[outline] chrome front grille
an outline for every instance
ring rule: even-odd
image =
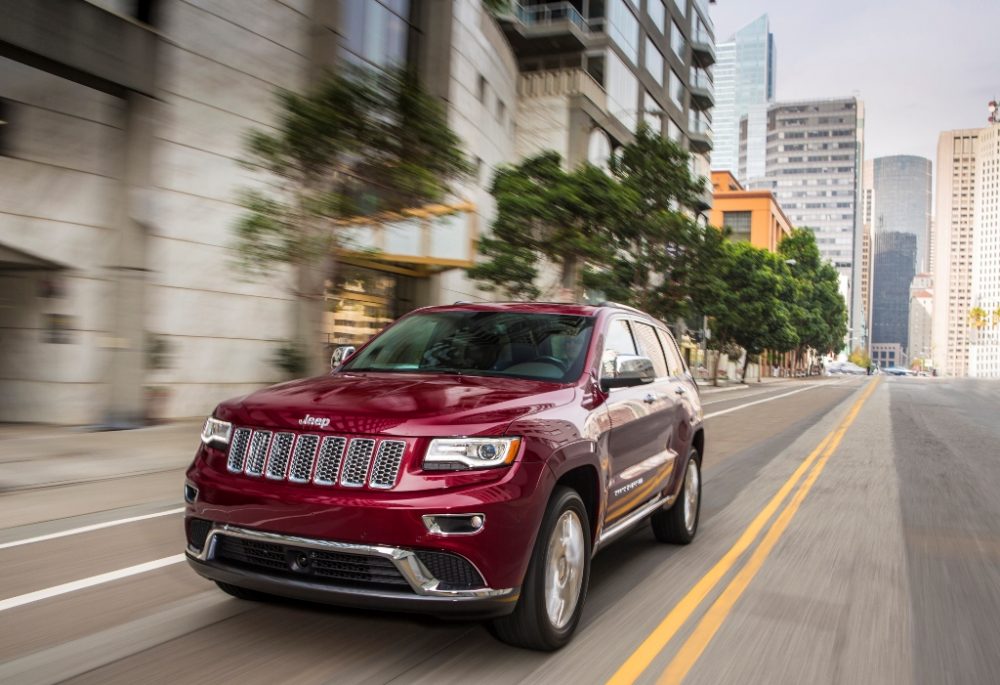
[[[324,438],[320,449],[313,482],[318,485],[332,485],[337,481],[346,443],[346,438],[328,436]]]
[[[319,437],[315,435],[300,435],[296,444],[288,477],[289,481],[297,483],[305,483],[309,481],[312,475],[312,471],[316,450],[319,443]]]
[[[360,437],[354,438],[256,430],[241,427],[234,430],[226,466],[230,472],[296,483],[330,487],[390,489],[396,485],[406,450],[406,442],[401,440],[381,440]]]
[[[252,431],[247,428],[239,428],[234,431],[230,451],[227,462],[227,467],[229,471],[238,473],[243,471],[247,448]]]
[[[250,444],[249,453],[246,460],[245,473],[252,476],[259,476],[262,474],[271,440],[272,431],[254,431]]]
[[[266,478],[274,480],[281,480],[285,478],[286,474],[286,470],[295,436],[292,433],[284,432],[275,435],[268,459],[266,471]]]
[[[374,450],[375,441],[370,439],[353,439],[349,446],[340,480],[341,485],[347,487],[360,487],[364,485]]]
[[[401,441],[384,440],[379,445],[369,481],[369,486],[373,488],[388,489],[394,486],[402,461],[405,450],[405,442]]]

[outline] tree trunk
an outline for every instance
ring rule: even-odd
[[[742,372],[741,377],[741,383],[745,383],[746,375],[748,367],[750,357],[750,353],[747,351],[744,356],[744,360]]]
[[[311,376],[320,375],[329,370],[328,360],[325,353],[324,324],[325,306],[325,287],[327,275],[332,272],[332,258],[325,258],[321,261],[301,264],[297,268],[297,296],[294,308],[294,342],[300,346],[305,356],[305,374]]]
[[[579,288],[579,280],[578,276],[579,260],[575,255],[568,254],[563,257],[560,280],[560,285],[563,293],[568,294],[571,301],[578,302],[582,300],[582,294]]]
[[[722,345],[720,341],[720,349],[715,351],[714,363],[711,368],[712,378],[712,382],[713,386],[718,386],[718,375],[719,365],[721,361],[721,351]]]

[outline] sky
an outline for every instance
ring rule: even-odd
[[[766,12],[769,16],[777,50],[776,95],[777,101],[850,95],[861,96],[866,109],[865,158],[895,154],[916,154],[935,162],[939,132],[961,128],[985,127],[988,101],[1000,97],[1000,0],[718,0],[711,10],[717,42],[723,42],[739,29]]]

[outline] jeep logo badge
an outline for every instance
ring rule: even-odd
[[[324,418],[314,417],[307,414],[305,417],[298,422],[300,426],[313,426],[324,429],[330,425],[331,420],[328,418]]]

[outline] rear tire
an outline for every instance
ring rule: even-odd
[[[266,601],[272,598],[271,596],[261,592],[244,588],[219,581],[215,581],[219,589],[235,598],[248,601]]]
[[[696,536],[700,515],[701,491],[701,476],[698,451],[692,448],[685,468],[683,485],[677,499],[669,510],[658,510],[650,519],[652,529],[657,540],[665,543],[683,545],[690,544]]]
[[[513,646],[542,651],[554,651],[566,645],[570,640],[580,619],[588,587],[592,546],[589,519],[585,505],[576,491],[566,487],[557,487],[549,502],[534,547],[519,600],[512,614],[493,620],[490,624],[491,632],[500,640]]]

